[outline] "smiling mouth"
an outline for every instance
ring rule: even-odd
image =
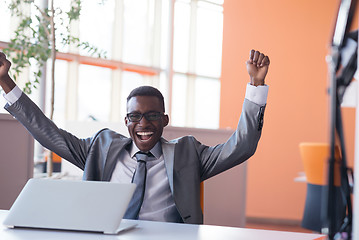
[[[143,141],[146,141],[150,139],[154,133],[155,132],[138,132],[136,133],[139,139]]]

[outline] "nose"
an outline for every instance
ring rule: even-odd
[[[141,126],[145,126],[150,124],[150,121],[148,120],[143,116],[140,121],[139,123]]]

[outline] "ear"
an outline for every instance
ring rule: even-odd
[[[124,121],[126,126],[128,126],[129,122],[126,116],[124,119]]]
[[[167,114],[162,117],[164,117],[163,124],[164,122],[164,127],[168,125],[169,123],[169,117]]]

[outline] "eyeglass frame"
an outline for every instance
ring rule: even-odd
[[[147,121],[158,121],[161,117],[165,115],[165,113],[164,112],[150,111],[151,112],[142,113],[144,114],[137,112],[131,112],[126,114],[126,118],[131,122],[140,122],[144,116]],[[141,116],[139,120],[135,121],[131,120],[131,119],[130,115],[132,114],[136,114]],[[149,119],[148,116],[150,114],[155,114],[153,113],[158,114],[158,118],[153,120]]]

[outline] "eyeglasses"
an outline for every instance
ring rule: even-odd
[[[141,121],[141,120],[144,116],[146,120],[151,121],[156,121],[160,119],[164,114],[165,113],[157,112],[148,112],[143,114],[139,113],[129,113],[126,115],[128,120],[131,122],[137,122]]]

